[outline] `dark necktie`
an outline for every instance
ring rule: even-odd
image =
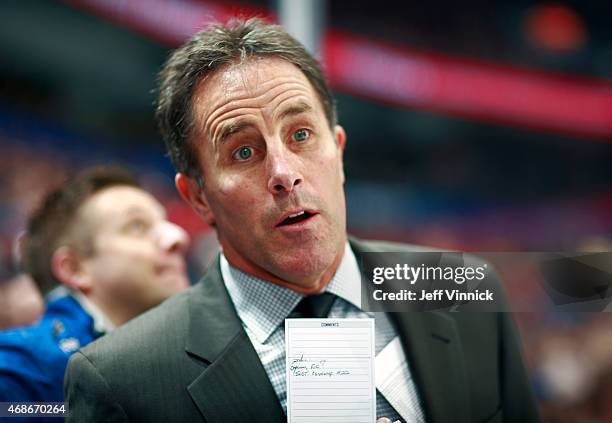
[[[334,294],[326,292],[321,294],[308,296],[304,297],[298,304],[288,317],[291,318],[322,318],[327,317],[334,301],[336,297]]]

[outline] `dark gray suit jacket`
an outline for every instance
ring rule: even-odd
[[[286,417],[257,354],[243,328],[223,283],[217,262],[198,284],[88,346],[71,357],[65,379],[65,393],[70,413],[69,422],[248,422],[277,423],[286,422]],[[508,313],[453,313],[433,312],[390,313],[402,340],[428,422],[533,422],[538,420],[529,385],[525,373],[513,324]],[[414,251],[414,247],[350,240],[357,257],[364,251]]]

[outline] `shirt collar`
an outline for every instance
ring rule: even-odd
[[[251,331],[260,343],[264,343],[279,325],[283,322],[304,296],[300,293],[248,274],[230,265],[222,252],[220,260],[222,277],[239,316],[244,325]],[[360,309],[361,305],[361,276],[355,256],[347,241],[342,260],[335,274],[325,290],[347,301]]]
[[[115,329],[115,326],[97,306],[90,300],[84,295],[80,292],[76,291],[72,291],[71,294],[75,299],[88,314],[92,317],[94,330],[99,333],[104,334],[108,333]]]

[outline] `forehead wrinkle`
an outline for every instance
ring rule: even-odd
[[[248,110],[255,110],[258,108],[247,105],[248,106],[240,106],[251,98],[247,92],[238,98],[227,99],[227,101],[215,107],[203,124],[202,132],[206,133],[213,144],[213,146],[217,145],[217,141],[216,137],[219,132],[220,125],[219,121],[223,122],[238,116],[247,115],[249,114]],[[257,113],[253,113],[254,116]]]
[[[258,112],[257,108],[249,107],[242,107],[244,108],[230,110],[214,119],[208,126],[210,126],[209,137],[212,142],[213,147],[216,151],[222,140],[219,138],[219,133],[227,127],[233,125],[252,126],[252,120],[256,119]],[[232,121],[233,117],[238,119]]]
[[[298,114],[304,112],[311,112],[313,108],[308,101],[308,96],[301,90],[289,90],[280,92],[270,101],[274,101],[280,98],[274,106],[270,106],[265,108],[275,108],[271,111],[264,110],[263,117],[261,109],[257,108],[245,108],[232,110],[218,117],[209,125],[214,128],[210,138],[213,140],[213,145],[215,149],[232,134],[237,133],[249,127],[256,126],[251,122],[251,118],[256,118],[260,116],[272,127],[272,122],[265,118],[267,113],[271,114],[272,120],[277,119],[285,119],[287,114]],[[285,102],[299,99],[297,104],[286,108],[282,108]],[[232,121],[233,117],[239,117],[239,119]],[[220,120],[222,121],[216,125],[215,123]],[[252,110],[252,113],[247,112]]]
[[[305,85],[312,91],[311,83],[300,69],[280,58],[270,57],[266,58],[249,58],[248,60],[223,66],[215,72],[198,81],[194,97],[194,106],[203,112],[200,116],[205,115],[207,110],[212,110],[207,118],[199,119],[200,123],[196,128],[202,134],[210,136],[210,131],[205,130],[210,126],[211,118],[228,107],[231,101],[243,99],[260,90],[265,96],[268,85],[276,85],[290,82]],[[267,78],[270,66],[274,66],[275,62],[294,68],[295,73],[287,73],[286,69],[280,71],[280,75]],[[256,80],[255,89],[249,86],[249,81]],[[234,94],[234,99],[228,98]],[[255,95],[256,99],[262,95]],[[212,100],[207,102],[206,97]],[[207,107],[206,103],[213,105]],[[205,92],[209,88],[210,93]],[[203,91],[207,95],[202,95]]]
[[[203,132],[207,134],[211,140],[215,148],[219,143],[218,136],[221,130],[225,126],[218,122],[226,121],[235,117],[249,114],[248,110],[253,110],[255,116],[259,115],[261,108],[256,106],[239,107],[245,103],[249,104],[256,103],[265,103],[264,109],[271,107],[277,109],[279,105],[270,105],[279,97],[285,94],[293,97],[297,94],[308,98],[308,94],[311,94],[307,87],[292,81],[287,81],[274,89],[263,92],[256,97],[252,97],[248,92],[237,98],[228,99],[227,102],[219,106],[209,115],[204,124]],[[287,88],[286,85],[293,85],[293,88]],[[264,97],[273,96],[268,99]]]
[[[278,98],[284,95],[290,95],[292,96],[301,94],[306,96],[306,98],[308,93],[309,94],[308,90],[304,88],[300,83],[297,87],[289,88],[283,88],[282,90],[279,85],[277,94],[275,92],[276,90],[270,90],[268,94],[274,93],[272,98],[267,102],[263,108],[264,110],[268,110],[272,108],[276,110],[280,106],[280,102],[275,102],[278,104],[273,104]],[[293,93],[297,92],[297,94]]]
[[[222,102],[222,100],[213,106],[213,110],[210,114],[206,121],[208,122],[215,119],[217,115],[222,114],[228,109],[239,108],[243,102],[247,101],[256,103],[261,101],[265,97],[277,92],[279,94],[274,94],[272,98],[267,99],[266,104],[274,101],[276,97],[284,92],[290,90],[285,86],[294,84],[296,85],[303,86],[297,78],[285,78],[295,80],[297,81],[288,81],[282,82],[272,89],[264,89],[266,84],[261,84],[260,89],[261,93],[256,95],[250,90],[244,92],[232,98],[226,94],[226,101]]]
[[[308,86],[309,82],[305,78],[303,79],[296,76],[292,76],[288,77],[278,77],[265,81],[256,87],[265,94],[276,88],[284,87],[290,85]],[[273,88],[269,88],[269,86],[273,86]]]

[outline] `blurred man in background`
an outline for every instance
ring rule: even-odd
[[[41,206],[29,220],[24,250],[25,269],[44,293],[55,287],[49,294],[45,313],[35,326],[22,327],[0,333],[0,401],[63,401],[62,388],[66,363],[73,352],[163,301],[188,286],[184,256],[188,240],[183,230],[167,220],[163,206],[141,187],[131,175],[122,169],[98,167],[87,170],[46,196]]]

